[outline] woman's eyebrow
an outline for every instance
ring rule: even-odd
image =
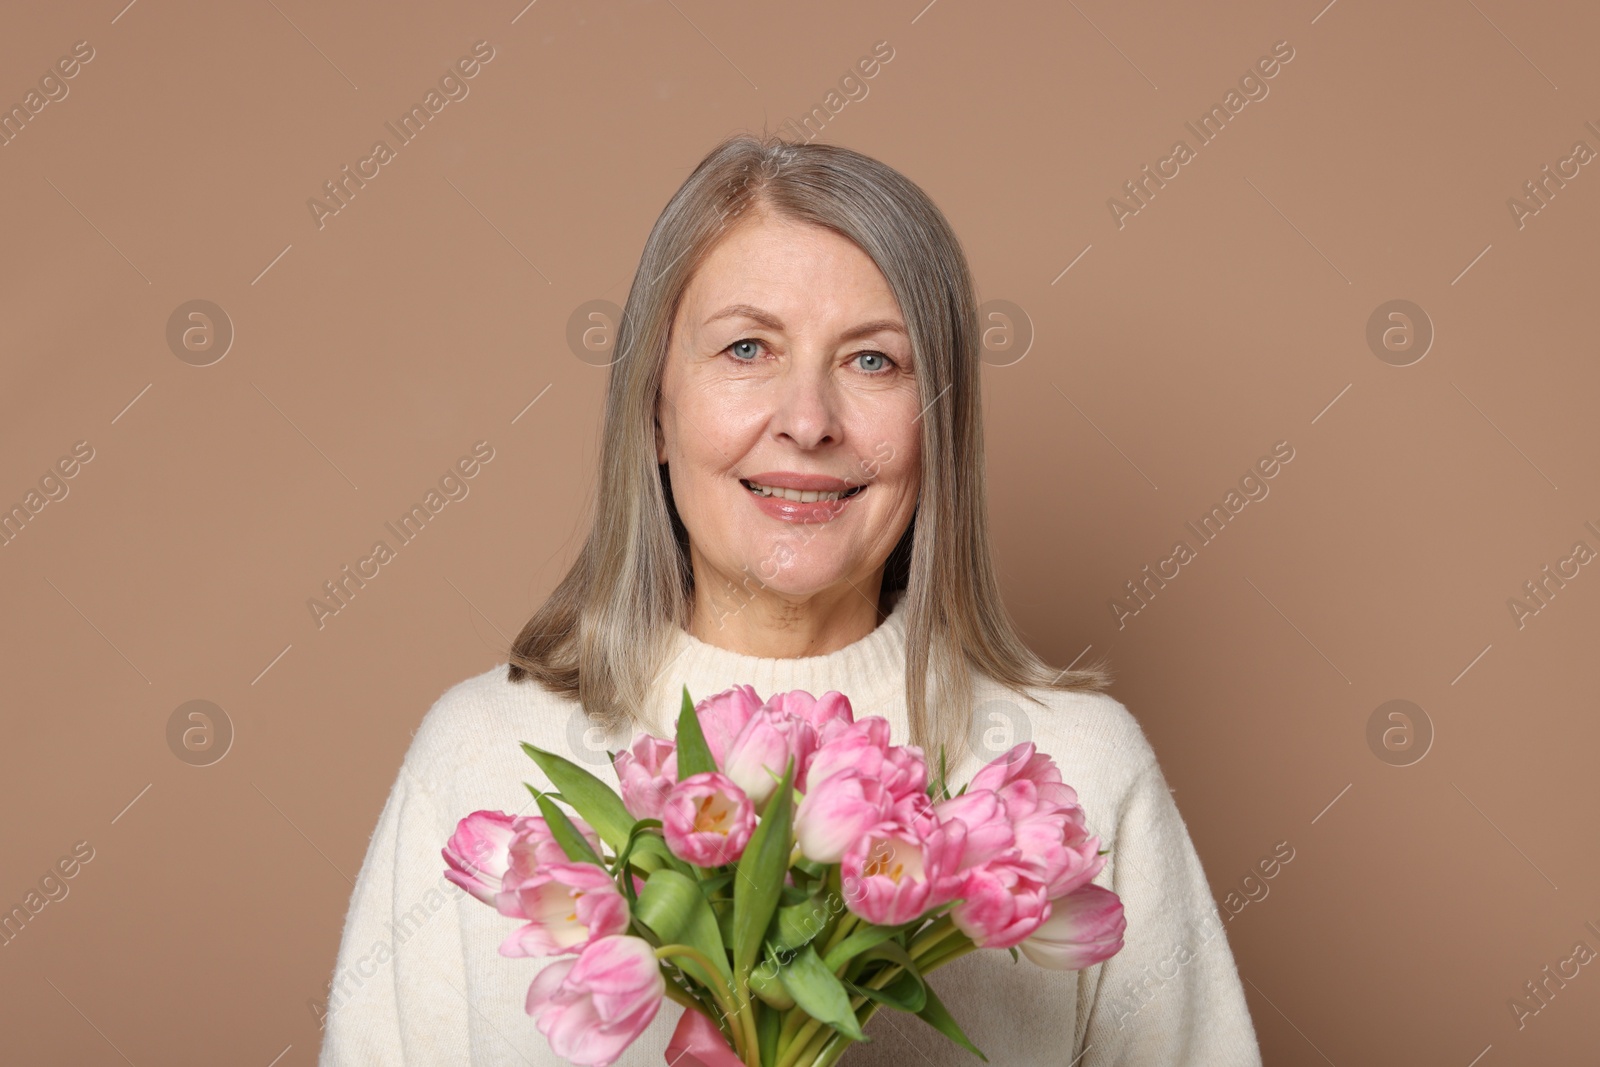
[[[780,319],[762,309],[746,304],[736,304],[723,309],[707,319],[706,324],[725,318],[743,317],[750,319],[769,329],[780,331],[784,328]],[[886,331],[908,336],[906,328],[900,321],[893,319],[877,319],[860,324],[841,334],[841,340],[852,340]]]

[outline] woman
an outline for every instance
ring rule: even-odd
[[[505,959],[495,950],[516,925],[443,881],[440,849],[462,816],[479,809],[528,812],[527,783],[552,788],[516,742],[565,753],[616,785],[605,751],[622,749],[638,731],[670,737],[683,685],[697,700],[745,683],[764,697],[785,690],[845,692],[858,716],[885,715],[895,742],[945,750],[953,783],[1022,740],[1055,757],[1110,854],[1097,882],[1121,895],[1128,925],[1121,953],[1081,973],[1021,965],[1000,951],[973,952],[929,978],[988,1062],[1001,1065],[1250,1065],[1260,1060],[1242,988],[1199,861],[1152,750],[1129,711],[1103,692],[1103,671],[1049,669],[1017,637],[1001,605],[986,535],[976,306],[964,255],[945,218],[919,188],[888,166],[844,148],[735,136],[709,154],[664,209],[647,242],[621,320],[607,401],[596,518],[578,561],[520,634],[506,664],[449,689],[422,720],[373,836],[350,907],[330,997],[322,1064],[560,1063],[523,1010],[529,982],[552,957]],[[978,1061],[910,1016],[880,1011],[846,1064],[964,1064]],[[680,1010],[668,1003],[617,1064],[657,1067]]]

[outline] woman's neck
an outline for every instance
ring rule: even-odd
[[[868,582],[848,583],[799,600],[762,588],[751,590],[736,587],[728,594],[703,592],[716,583],[698,581],[687,631],[703,643],[741,655],[762,658],[794,658],[823,656],[855,643],[874,631],[888,615],[879,605],[882,576],[881,570]]]

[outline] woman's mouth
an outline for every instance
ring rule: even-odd
[[[825,491],[799,490],[762,485],[746,479],[740,479],[741,484],[752,493],[763,498],[776,498],[798,503],[826,503],[854,497],[865,489],[866,485],[858,485],[842,491]]]

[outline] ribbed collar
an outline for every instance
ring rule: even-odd
[[[748,656],[709,644],[679,627],[670,655],[655,682],[649,707],[666,710],[674,722],[684,685],[696,701],[738,685],[750,684],[763,700],[780,691],[803,690],[817,697],[828,691],[842,692],[850,701],[857,718],[877,714],[889,718],[897,742],[906,728],[904,701],[906,641],[904,590],[892,595],[891,612],[871,633],[844,647],[825,655],[789,658]]]

